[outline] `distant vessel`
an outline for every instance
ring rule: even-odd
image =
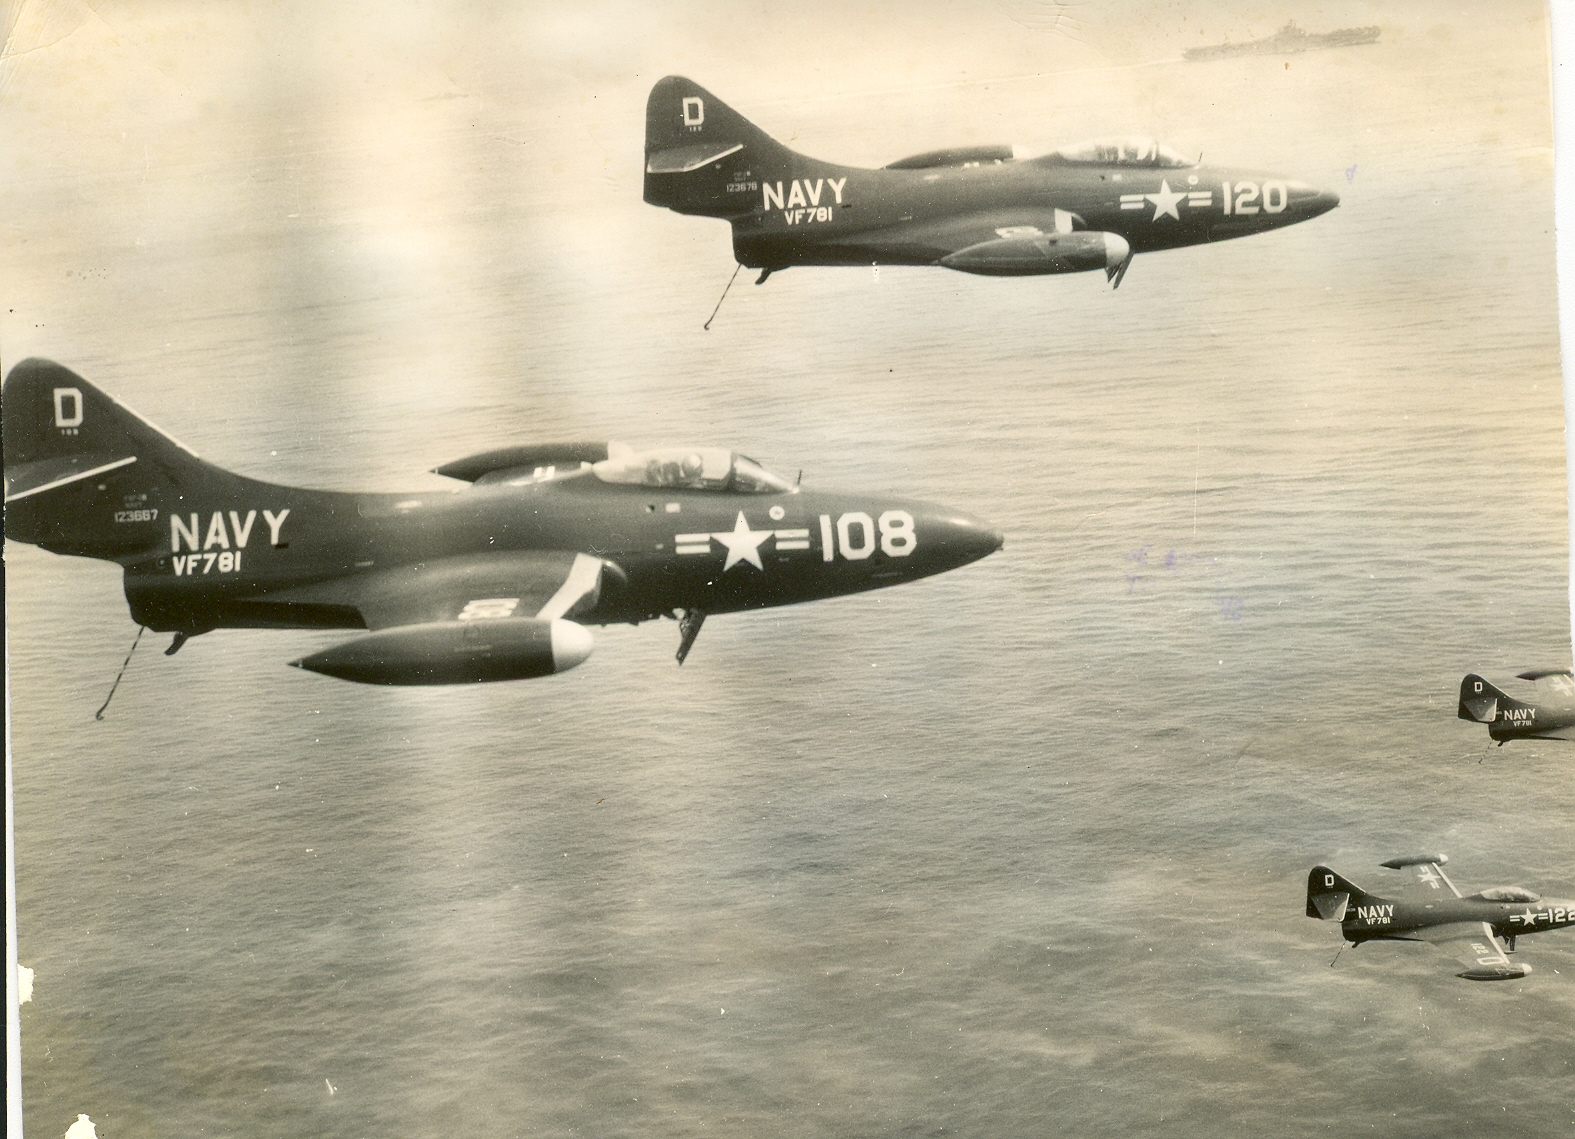
[[[1293,53],[1324,48],[1351,46],[1374,43],[1378,40],[1381,29],[1377,26],[1354,27],[1321,34],[1308,33],[1300,29],[1291,21],[1273,35],[1262,39],[1235,44],[1229,43],[1192,49],[1184,51],[1184,58],[1191,61],[1215,59],[1247,54],[1276,54]]]

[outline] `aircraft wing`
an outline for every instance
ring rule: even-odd
[[[1575,687],[1570,672],[1566,670],[1536,670],[1519,674],[1520,678],[1532,681],[1538,702],[1567,705],[1575,704]]]
[[[1441,882],[1448,887],[1455,897],[1462,897],[1460,891],[1445,874],[1442,868],[1443,864],[1448,862],[1447,856],[1442,853],[1398,856],[1380,863],[1386,868],[1399,869],[1409,866],[1416,867],[1419,881],[1436,890]]]
[[[1528,733],[1533,738],[1575,740],[1575,679],[1566,669],[1543,669],[1523,672],[1517,676],[1532,683],[1534,694],[1532,700],[1536,707],[1535,720],[1528,727],[1535,729]]]
[[[1458,976],[1475,980],[1515,979],[1530,973],[1530,967],[1509,961],[1487,922],[1455,922],[1418,930],[1417,936],[1453,954],[1466,967]]]
[[[958,271],[997,276],[1021,276],[1105,269],[1108,278],[1117,285],[1133,255],[1129,243],[1118,234],[1081,228],[1082,220],[1071,212],[1049,206],[988,210],[957,216],[910,222],[836,238],[834,244],[843,255],[854,253],[875,263],[885,261],[902,264],[934,263]]]
[[[975,245],[1016,236],[1025,237],[1072,232],[1078,220],[1069,212],[1053,208],[1021,208],[1002,211],[986,211],[919,222],[910,222],[839,238],[838,246],[869,247],[873,256],[894,246],[924,251],[935,260]]]
[[[572,619],[594,608],[599,598],[605,561],[590,555],[571,551],[514,551],[443,558],[414,565],[359,573],[267,595],[266,602],[349,606],[358,609],[369,630],[444,621],[507,618]]]

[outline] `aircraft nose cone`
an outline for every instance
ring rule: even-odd
[[[934,519],[930,526],[929,551],[938,563],[936,568],[952,568],[976,561],[1003,548],[1005,537],[1001,530],[967,515],[951,514]]]
[[[1305,208],[1308,217],[1318,216],[1331,210],[1339,205],[1340,201],[1339,195],[1331,191],[1317,191],[1307,202]]]

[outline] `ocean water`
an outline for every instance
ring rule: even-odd
[[[1567,1135],[1574,1128],[1575,934],[1522,941],[1528,979],[1472,986],[1427,945],[1372,945],[1340,954],[1337,930],[1303,917],[1306,870],[1323,860],[1376,891],[1403,880],[1376,863],[1401,851],[1445,849],[1457,884],[1575,891],[1575,744],[1496,747],[1453,714],[1460,676],[1570,663],[1563,419],[1554,310],[1546,29],[1542,7],[1102,7],[1065,25],[1059,5],[749,11],[721,8],[213,10],[135,3],[97,15],[62,6],[23,12],[5,86],[3,365],[35,353],[60,359],[221,465],[280,482],[362,489],[437,488],[433,465],[532,438],[733,445],[809,485],[897,492],[967,509],[1006,530],[1005,550],[965,569],[883,593],[713,620],[680,670],[673,624],[598,630],[596,655],[564,677],[471,688],[383,691],[284,667],[342,633],[215,631],[166,660],[145,636],[102,723],[92,719],[133,636],[115,567],[5,545],[20,959],[36,976],[22,1019],[27,1133],[58,1136],[83,1111],[105,1136],[1226,1134]],[[805,153],[870,166],[959,140],[1055,144],[1136,126],[1226,163],[1288,173],[1340,191],[1339,210],[1278,234],[1139,258],[1115,294],[1095,275],[1000,281],[920,269],[788,270],[756,290],[742,275],[708,333],[701,327],[732,267],[725,225],[654,210],[638,200],[644,92],[668,72],[684,72]],[[1182,47],[1270,33],[1292,15],[1312,31],[1380,21],[1381,43],[1347,51],[1183,65]]]

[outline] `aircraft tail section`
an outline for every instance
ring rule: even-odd
[[[784,207],[788,195],[809,193],[795,184],[795,179],[822,179],[815,196],[824,190],[828,201],[842,197],[836,177],[842,168],[801,156],[779,143],[699,85],[684,77],[669,76],[656,83],[648,97],[645,148],[644,201],[682,213],[732,219],[773,207]],[[829,181],[835,192],[824,188]]]
[[[1313,868],[1308,877],[1306,915],[1321,920],[1342,921],[1350,904],[1362,905],[1381,900],[1365,891],[1329,868],[1321,865]]]
[[[215,467],[70,370],[50,361],[32,357],[16,365],[5,379],[0,395],[5,471],[5,534],[57,553],[126,561],[159,547],[168,537],[171,515],[184,496],[248,481]]]
[[[1457,714],[1459,719],[1492,724],[1498,718],[1501,708],[1524,708],[1529,706],[1509,696],[1477,674],[1468,674],[1462,679]]]

